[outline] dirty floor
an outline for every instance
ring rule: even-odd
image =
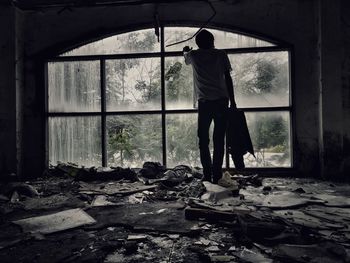
[[[112,168],[108,169],[80,168],[70,164],[60,164],[47,171],[42,178],[27,182],[9,182],[0,184],[0,262],[186,262],[328,262],[332,263],[350,262],[350,185],[302,178],[263,178],[258,175],[234,175],[226,173],[218,186],[201,180],[202,175],[200,170],[183,165],[167,171],[157,163],[145,163],[142,169],[132,169]]]

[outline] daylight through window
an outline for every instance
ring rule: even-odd
[[[169,47],[165,45],[191,37],[199,29],[192,27],[166,27],[162,29],[159,43],[153,29],[138,30],[109,37],[80,47],[49,60],[47,64],[47,79],[48,107],[47,111],[49,163],[54,165],[58,162],[70,162],[86,166],[107,166],[140,167],[146,161],[157,161],[172,167],[180,164],[200,166],[197,136],[197,112],[193,89],[192,67],[185,65],[182,55],[182,46],[187,45],[197,48],[194,41]],[[292,167],[291,122],[290,51],[286,48],[263,40],[231,32],[209,29],[215,35],[215,47],[226,50],[233,68],[232,75],[237,106],[245,111],[248,125],[256,154],[256,158],[248,154],[245,157],[246,167]],[[226,167],[233,167],[233,163],[227,154]]]

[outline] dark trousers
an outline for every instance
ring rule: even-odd
[[[221,99],[219,100],[212,100],[214,101],[207,100],[203,101],[199,100],[198,103],[198,133],[200,154],[200,158],[203,169],[204,176],[205,180],[210,180],[213,175],[213,182],[217,184],[217,180],[222,177],[222,168],[224,153],[224,149],[225,133],[227,125],[228,111],[228,99]],[[209,129],[212,121],[214,121],[213,142],[214,149],[213,154],[213,160],[212,162],[209,146],[210,139],[209,138]]]

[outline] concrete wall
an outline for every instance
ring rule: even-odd
[[[347,150],[349,153],[349,131],[344,129],[344,118],[349,116],[349,101],[344,99],[344,95],[349,93],[349,61],[340,61],[347,50],[339,48],[349,40],[348,19],[342,5],[348,6],[345,0],[328,1],[324,0],[233,0],[214,3],[217,13],[210,25],[264,36],[291,44],[293,48],[293,112],[295,120],[294,127],[295,167],[301,174],[314,175],[341,174],[349,164],[343,161],[344,143],[347,143]],[[153,19],[156,8],[152,3],[139,6],[98,8],[79,8],[61,11],[56,9],[40,12],[29,12],[25,13],[25,44],[26,62],[25,66],[24,143],[24,172],[29,173],[40,172],[43,168],[43,160],[45,156],[44,132],[44,85],[42,60],[75,45],[110,34],[130,29],[155,24]],[[157,7],[161,24],[199,24],[209,18],[212,11],[205,2],[188,1],[174,4],[159,4]],[[336,37],[333,43],[332,30],[343,37]],[[342,103],[335,103],[342,98],[347,107],[343,109]],[[336,73],[329,73],[330,68],[337,68]],[[336,113],[329,113],[336,106]],[[340,14],[345,17],[344,21],[339,18]],[[337,147],[332,147],[335,140]],[[342,152],[341,158],[336,154]]]
[[[340,8],[340,13],[341,33],[340,31],[341,39],[341,71],[341,84],[342,100],[341,98],[343,109],[342,113],[343,131],[343,156],[340,168],[346,178],[349,180],[350,166],[350,49],[348,48],[350,45],[350,1],[342,0]]]
[[[335,176],[339,175],[339,165],[343,157],[343,117],[342,110],[343,106],[341,102],[342,98],[341,79],[341,54],[340,49],[341,45],[340,24],[340,1],[320,1],[319,6],[319,54],[320,62],[319,66],[321,75],[319,80],[320,90],[320,109],[319,113],[320,123],[320,156],[322,168],[321,170],[324,175]]]
[[[4,7],[0,11],[0,20],[2,36],[0,39],[0,72],[4,72],[0,74],[0,174],[3,173],[16,172],[16,118],[15,116],[16,112],[15,104],[16,105],[14,76],[15,46],[13,45],[15,37],[14,31],[15,27],[15,13],[13,9]]]
[[[24,68],[25,54],[24,49],[25,43],[23,31],[24,29],[24,15],[18,10],[16,10],[15,25],[15,79],[16,101],[16,146],[17,156],[16,154],[17,165],[16,174],[22,175],[23,161],[23,154],[24,156],[23,147],[23,137],[24,125],[23,127],[24,105],[25,79]]]

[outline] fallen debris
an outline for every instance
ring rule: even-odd
[[[94,184],[90,183],[80,182],[80,186],[79,193],[81,193],[91,195],[129,195],[134,193],[141,192],[147,190],[151,190],[155,189],[158,185],[145,185],[140,182],[126,183],[122,182],[122,183],[117,182],[103,183],[96,183]]]
[[[203,176],[200,169],[182,165],[168,169],[155,162],[146,162],[141,169],[80,167],[70,163],[57,165],[45,173],[46,177],[24,183],[20,182],[0,184],[0,258],[5,262],[44,262],[48,258],[55,262],[228,262],[349,262],[350,241],[350,229],[349,185],[302,178],[264,178],[256,174],[250,175],[232,175],[226,172],[218,185],[200,181]]]
[[[291,192],[287,192],[285,191],[283,192],[277,193],[275,192],[274,194],[268,195],[262,203],[262,207],[267,207],[271,209],[279,209],[298,208],[303,207],[308,205],[317,204],[323,204],[326,202],[322,200],[319,200],[303,197],[297,194]]]
[[[86,205],[83,201],[76,197],[70,194],[57,194],[49,196],[40,198],[29,198],[22,202],[23,205],[25,210],[45,210],[63,208],[74,208],[83,207]]]
[[[316,194],[318,195],[313,195],[313,198],[315,198],[323,201],[325,206],[335,207],[350,208],[350,197],[341,196],[337,195],[325,194]]]
[[[235,262],[236,257],[228,255],[210,255],[210,258],[211,262]]]
[[[77,181],[86,181],[86,182],[99,180],[100,181],[114,180],[118,181],[124,179],[133,182],[137,180],[136,172],[130,169],[131,168],[113,167],[109,168],[101,167],[96,168],[94,167],[89,168],[81,167],[75,164],[70,163],[66,164],[64,163],[60,163],[51,170],[46,171],[46,176],[54,175],[57,176],[69,176],[73,178]]]
[[[275,258],[280,260],[283,262],[300,262],[304,263],[311,262],[322,262],[333,263],[349,262],[349,257],[343,247],[329,242],[321,242],[321,243],[309,245],[295,245],[285,244],[279,245],[274,249],[272,254]]]
[[[210,183],[211,182],[204,181],[203,183],[206,189],[206,193],[201,197],[202,200],[206,200],[214,202],[220,201],[218,200],[226,198],[233,196],[232,192],[231,190],[226,188],[219,185]]]
[[[253,262],[271,263],[274,261],[267,256],[259,252],[259,251],[248,249],[245,247],[242,248],[231,253],[234,255],[241,260],[242,260],[245,262],[250,262],[255,263]]]
[[[186,219],[191,220],[196,220],[203,219],[214,222],[227,221],[231,222],[235,222],[237,219],[237,215],[233,213],[229,212],[220,211],[204,209],[194,208],[189,207],[185,209],[185,215]]]
[[[5,196],[9,198],[13,198],[12,197],[15,192],[17,196],[24,195],[24,196],[33,197],[39,196],[39,194],[37,190],[34,187],[27,183],[21,182],[11,182],[11,183],[0,185],[0,193]]]
[[[198,234],[198,230],[194,228],[197,224],[196,222],[189,221],[185,219],[184,204],[179,202],[172,202],[166,203],[159,202],[155,203],[132,204],[115,206],[103,206],[91,207],[85,211],[94,218],[98,222],[88,228],[92,230],[96,230],[111,226],[123,226],[129,229],[140,231],[152,231],[176,234],[180,234],[189,236]]]
[[[13,221],[13,223],[21,226],[24,232],[36,233],[47,234],[78,227],[84,225],[93,224],[97,222],[94,219],[82,210],[83,209],[77,208],[79,209],[72,209],[52,214],[42,216],[34,217]]]
[[[107,196],[101,195],[96,195],[93,200],[91,204],[91,206],[103,206],[112,205],[116,205],[116,204],[107,200]]]
[[[219,179],[218,184],[218,185],[226,188],[231,191],[236,195],[240,194],[239,193],[239,183],[231,178],[231,177],[230,173],[226,172],[225,172],[222,177],[222,178]]]
[[[143,168],[137,174],[140,179],[140,177],[150,179],[157,179],[163,176],[163,172],[165,172],[165,167],[163,166],[158,162],[146,162],[143,164]]]
[[[220,250],[218,246],[211,246],[205,249],[209,252],[220,252]]]
[[[128,241],[142,241],[147,239],[147,236],[145,235],[129,235],[127,238]]]

